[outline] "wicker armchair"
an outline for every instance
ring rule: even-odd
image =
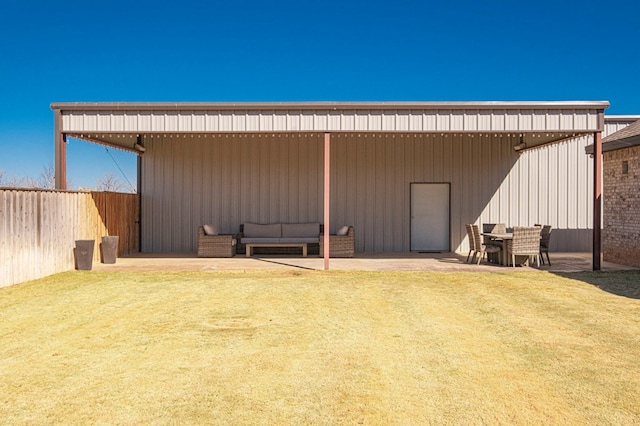
[[[222,235],[206,235],[202,226],[198,227],[197,256],[200,257],[233,257],[236,253],[236,238],[232,235],[228,234]]]
[[[525,264],[529,265],[529,260],[533,255],[535,257],[537,265],[540,266],[540,259],[539,255],[540,251],[540,236],[541,229],[538,227],[513,227],[513,240],[507,240],[507,254],[511,254],[511,261],[514,268],[516,261],[516,256],[528,256]]]
[[[330,235],[329,238],[330,241],[329,252],[330,257],[337,257],[350,258],[354,256],[355,248],[355,235],[353,226],[349,226],[347,234],[343,236],[341,235]],[[319,238],[319,256],[324,257],[324,237],[322,233]]]

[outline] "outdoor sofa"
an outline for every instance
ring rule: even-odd
[[[302,246],[304,255],[308,252],[318,254],[319,238],[322,228],[320,223],[314,222],[312,223],[301,223],[285,224],[281,223],[267,224],[245,223],[240,226],[240,232],[238,236],[238,252],[247,254],[248,247],[261,253],[286,254],[295,253],[299,253]]]
[[[267,254],[299,254],[301,250],[304,257],[308,254],[324,255],[324,226],[319,223],[302,223],[286,224],[282,223],[268,224],[245,223],[240,225],[240,231],[238,235],[226,234],[218,234],[215,225],[206,225],[198,227],[197,252],[198,257],[231,257],[237,254],[243,254],[250,255],[254,253]],[[355,236],[353,226],[342,226],[335,235],[329,235],[331,257],[353,257],[355,249]]]
[[[251,249],[256,252],[281,254],[300,253],[300,247],[287,246],[287,244],[306,244],[308,253],[324,256],[324,226],[319,223],[286,224],[282,223],[268,224],[245,223],[241,225],[238,240],[237,253],[246,253],[247,245],[259,245]],[[330,257],[353,257],[355,249],[355,239],[353,226],[344,226],[338,230],[337,235],[330,235]]]

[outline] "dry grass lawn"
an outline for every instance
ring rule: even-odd
[[[640,273],[582,274],[566,278],[544,272],[492,273],[281,272],[87,272],[75,271],[0,290],[0,423],[15,425],[64,424],[369,424],[373,425],[442,424],[564,424],[623,425],[640,424],[640,300],[632,295],[640,282]]]

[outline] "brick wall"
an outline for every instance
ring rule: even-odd
[[[636,146],[609,152],[605,152],[603,156],[603,166],[604,200],[603,204],[604,222],[602,237],[603,251],[603,259],[615,263],[640,267],[640,146]],[[627,161],[628,169],[627,174],[623,173],[623,161]]]

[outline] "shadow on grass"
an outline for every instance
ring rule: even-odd
[[[604,291],[620,296],[636,299],[640,299],[640,270],[625,270],[627,271],[583,272],[555,272],[554,274],[571,279],[578,280],[592,285]]]
[[[297,265],[284,261],[287,259],[280,261],[278,261],[274,259],[266,259],[258,257],[251,257],[255,260],[257,260],[262,262],[269,263],[286,266],[301,269],[307,270],[311,270],[315,271],[316,269],[314,268]]]

